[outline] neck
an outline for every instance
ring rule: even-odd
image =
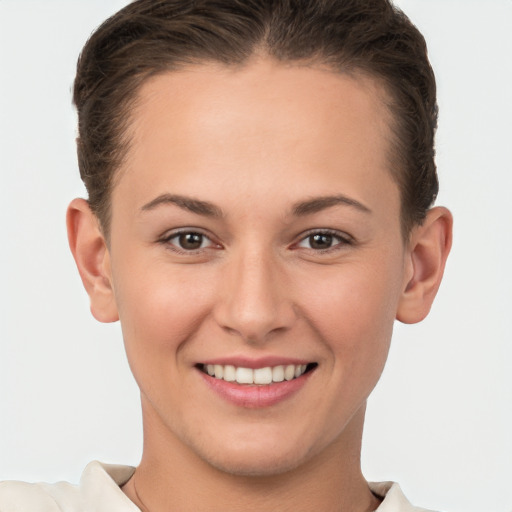
[[[365,408],[357,412],[338,438],[324,450],[290,470],[282,473],[251,476],[228,473],[214,467],[200,458],[187,446],[171,434],[152,414],[144,414],[144,447],[142,460],[133,477],[123,488],[126,495],[144,512],[190,512],[199,510],[207,512],[261,511],[274,510],[300,512],[332,511],[371,512],[378,507],[379,501],[370,491],[360,469],[360,447]]]

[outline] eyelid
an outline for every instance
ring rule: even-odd
[[[221,244],[215,241],[213,236],[203,229],[195,227],[181,227],[183,228],[178,228],[165,232],[162,236],[158,238],[157,242],[168,247],[171,250],[179,254],[192,255],[200,253],[211,248],[218,249],[222,248]],[[184,234],[198,234],[209,240],[210,244],[206,247],[202,247],[197,249],[186,250],[173,243],[172,240]]]
[[[298,241],[293,244],[292,248],[303,248],[299,245],[313,235],[329,235],[339,240],[339,242],[326,249],[317,249],[302,247],[307,250],[322,254],[323,253],[339,250],[344,247],[354,245],[356,241],[352,236],[345,232],[328,228],[314,228],[300,234]]]

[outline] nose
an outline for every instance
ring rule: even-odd
[[[263,251],[247,251],[229,258],[223,271],[219,297],[215,307],[215,320],[225,330],[240,337],[245,341],[253,344],[258,343],[263,343],[279,332],[283,332],[291,328],[296,316],[285,272],[276,261],[277,257],[269,254],[262,254]]]

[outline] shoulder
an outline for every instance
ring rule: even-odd
[[[373,482],[368,484],[373,493],[383,499],[382,503],[378,508],[376,512],[433,512],[426,509],[413,506],[407,499],[403,493],[400,487],[397,483],[389,482]]]
[[[77,501],[78,495],[77,489],[73,486],[64,482],[54,484],[15,482],[0,482],[0,512],[22,512],[26,511],[49,512],[58,512],[63,510],[74,512],[80,509],[72,503]]]
[[[101,464],[97,462],[92,462],[84,469],[79,485],[73,485],[66,482],[60,482],[52,484],[44,483],[29,483],[12,481],[0,482],[0,512],[81,512],[93,510],[100,512],[139,512],[138,508],[124,495],[120,488],[130,477],[133,473],[134,468],[127,466],[118,466]]]

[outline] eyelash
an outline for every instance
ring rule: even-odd
[[[329,229],[315,229],[301,235],[300,241],[294,244],[294,248],[303,247],[310,251],[312,251],[317,254],[323,254],[333,252],[341,249],[346,246],[351,246],[355,244],[355,240],[349,235],[345,233]],[[300,246],[303,243],[311,242],[312,237],[317,236],[324,236],[331,237],[333,242],[336,240],[338,241],[331,246],[324,249],[317,249],[310,247]]]
[[[198,229],[190,228],[175,231],[163,237],[159,240],[159,243],[166,245],[169,249],[181,254],[187,255],[200,253],[207,249],[212,248],[216,249],[221,247],[220,244],[216,244],[210,237]],[[180,237],[185,235],[194,235],[202,237],[201,246],[196,249],[186,249],[172,242],[175,240],[179,241]],[[208,246],[204,247],[202,245],[207,241],[209,241]]]
[[[329,229],[315,229],[302,234],[300,240],[292,245],[291,249],[303,248],[318,254],[323,254],[333,252],[341,249],[346,246],[354,245],[355,241],[351,236],[345,233]],[[190,228],[186,228],[171,233],[161,238],[159,242],[174,251],[180,254],[191,255],[200,253],[211,248],[217,249],[222,248],[220,244],[216,244],[210,237],[198,229]],[[180,239],[183,235],[201,236],[201,246],[194,249],[186,249],[178,245]],[[332,242],[337,241],[334,245],[326,248],[320,248],[306,247],[300,244],[311,242],[314,236],[330,237]],[[207,247],[202,245],[209,240]],[[173,244],[173,240],[179,241]]]

